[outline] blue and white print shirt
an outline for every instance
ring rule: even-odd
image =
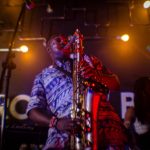
[[[72,104],[73,91],[72,80],[71,76],[66,75],[66,74],[57,68],[53,66],[50,66],[42,71],[42,73],[38,74],[35,79],[31,93],[31,98],[28,104],[27,110],[27,114],[31,109],[36,108],[41,108],[42,110],[46,110],[49,113],[54,115],[58,118],[66,117],[70,117],[70,115]],[[63,132],[62,134],[59,130],[59,132],[54,128],[49,128],[48,135],[48,136],[44,150],[54,147],[55,148],[61,148],[65,146],[65,144],[68,140],[68,134]],[[62,68],[67,72],[71,72],[70,67],[70,63],[69,61],[67,62],[57,62],[57,65]]]

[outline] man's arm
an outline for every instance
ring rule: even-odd
[[[60,119],[53,117],[55,116],[49,116],[44,112],[37,108],[33,108],[33,109],[29,111],[28,115],[31,120],[36,123],[42,126],[49,127],[49,128],[52,127],[56,127],[58,130],[63,131],[70,131],[72,130],[74,126],[76,121],[71,120],[73,119],[67,118],[58,118]],[[56,120],[53,119],[55,118]]]
[[[30,110],[27,115],[28,115],[29,119],[38,124],[41,126],[49,127],[50,119],[53,117],[46,114],[46,113],[38,108],[34,108]]]

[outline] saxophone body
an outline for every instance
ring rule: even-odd
[[[72,107],[71,118],[74,120],[79,120],[78,124],[75,125],[76,131],[73,131],[72,135],[71,136],[71,150],[80,150],[84,149],[84,138],[83,133],[84,135],[83,124],[83,106],[84,98],[82,92],[81,85],[82,87],[79,76],[80,68],[80,62],[82,58],[83,50],[82,43],[82,39],[83,37],[78,29],[75,32],[76,39],[75,42],[73,51],[74,55],[73,64],[73,103]]]
[[[73,104],[72,108],[71,117],[73,119],[78,119],[79,121],[77,125],[76,123],[76,128],[77,130],[72,133],[71,136],[71,150],[97,150],[98,148],[98,109],[100,101],[102,94],[103,93],[98,90],[101,89],[106,89],[104,86],[99,83],[97,84],[87,80],[82,80],[80,77],[80,62],[83,58],[83,47],[82,43],[83,37],[79,30],[77,29],[75,33],[77,37],[75,43],[74,53],[75,57],[73,63]]]

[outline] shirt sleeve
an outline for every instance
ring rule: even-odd
[[[29,101],[28,104],[26,111],[28,115],[28,113],[29,111],[34,108],[40,108],[45,110],[46,108],[46,104],[45,91],[44,87],[42,83],[42,79],[41,75],[39,75],[35,78],[31,92],[31,96]]]

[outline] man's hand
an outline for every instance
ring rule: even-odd
[[[80,123],[81,123],[79,119],[75,119],[73,120],[69,118],[60,118],[62,119],[58,119],[58,121],[56,125],[56,128],[61,131],[66,131],[73,132],[71,131],[77,132],[77,130],[80,130],[79,126],[80,128]]]
[[[75,123],[72,119],[66,118],[61,118],[60,120],[59,118],[56,126],[58,130],[63,131],[69,131],[73,130],[73,128],[75,124]]]

